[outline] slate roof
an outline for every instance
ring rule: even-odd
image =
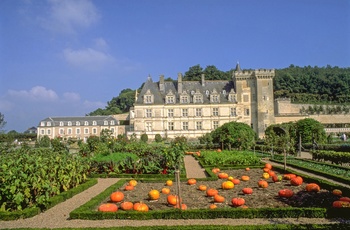
[[[233,89],[234,91],[234,86],[233,81],[223,80],[205,80],[204,87],[200,81],[182,81],[182,92],[186,91],[188,95],[192,95],[193,92],[199,91],[203,96],[203,104],[210,103],[210,99],[209,95],[215,91],[220,95],[220,103],[224,103],[228,102],[228,95]],[[148,91],[154,95],[154,104],[165,104],[165,96],[169,93],[170,89],[176,97],[177,104],[179,101],[178,82],[168,81],[164,81],[164,86],[165,92],[161,92],[159,86],[159,82],[155,83],[152,80],[149,76],[143,87],[138,95],[137,99],[134,104],[143,104],[143,97],[147,91]],[[207,96],[207,90],[210,92]],[[223,94],[225,90],[226,94]]]
[[[118,122],[119,121],[112,116],[82,116],[80,117],[49,117],[42,120],[40,122],[38,126],[40,126],[41,122],[51,122],[51,126],[59,126],[61,121],[62,123],[63,121],[64,126],[67,126],[69,121],[73,123],[72,124],[71,126],[76,126],[76,122],[78,121],[80,122],[80,126],[83,126],[85,121],[88,121],[90,126],[94,120],[98,126],[102,126],[104,125],[104,121],[108,121],[109,122],[113,120],[117,126]]]

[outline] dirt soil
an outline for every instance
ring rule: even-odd
[[[243,169],[239,170],[223,170],[220,172],[226,172],[230,176],[237,178],[241,178],[241,176],[246,175],[250,177],[250,181],[242,181],[230,190],[224,190],[220,187],[222,183],[228,179],[219,179],[215,181],[197,181],[197,185],[189,185],[185,182],[180,182],[182,202],[186,204],[188,209],[209,208],[210,204],[214,203],[213,198],[206,196],[206,192],[198,190],[198,186],[202,184],[207,186],[207,188],[213,188],[217,189],[220,195],[225,197],[225,203],[215,203],[218,208],[233,208],[231,201],[233,197],[241,197],[245,199],[245,205],[252,208],[264,208],[271,207],[276,208],[292,206],[297,207],[330,207],[333,201],[339,199],[328,190],[322,190],[317,193],[311,193],[305,191],[306,182],[299,186],[292,186],[288,180],[284,180],[278,183],[274,183],[271,178],[265,179],[269,184],[267,188],[258,188],[258,181],[262,179],[263,169],[252,169],[248,171]],[[155,189],[161,192],[162,188],[166,187],[170,188],[170,194],[176,194],[176,188],[175,183],[171,186],[166,186],[165,183],[147,183],[139,182],[133,191],[124,191],[125,184],[119,190],[123,192],[125,196],[124,201],[138,202],[141,201],[147,204],[151,210],[161,210],[175,208],[167,203],[167,195],[161,193],[159,199],[155,201],[148,199],[148,192]],[[278,191],[285,188],[289,189],[294,192],[294,196],[290,198],[279,198]],[[252,188],[254,192],[250,195],[243,194],[242,189],[247,187]],[[108,198],[103,202],[110,202]],[[276,174],[284,175],[277,172]]]

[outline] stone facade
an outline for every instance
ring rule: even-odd
[[[198,138],[204,134],[212,131],[225,123],[233,121],[242,122],[249,125],[262,137],[266,128],[271,124],[275,124],[274,113],[273,84],[274,70],[264,70],[242,71],[238,63],[231,80],[227,81],[221,80],[206,80],[204,75],[202,75],[201,81],[183,81],[182,74],[178,74],[177,82],[169,81],[164,81],[164,76],[160,76],[159,82],[154,82],[150,76],[148,78],[139,94],[135,95],[135,102],[134,106],[130,111],[130,129],[127,133],[128,136],[135,134],[138,139],[143,133],[147,134],[150,139],[154,139],[156,134],[160,134],[162,137],[173,138],[177,136],[184,136],[189,139],[194,138]]]

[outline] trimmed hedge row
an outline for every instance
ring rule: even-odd
[[[43,207],[32,207],[19,211],[7,212],[9,211],[0,211],[0,220],[14,220],[22,218],[29,218],[34,216],[45,210],[49,209],[58,204],[91,187],[96,184],[97,184],[97,179],[88,179],[86,182],[76,187],[64,192],[49,199],[49,201],[47,205]]]
[[[324,177],[337,181],[341,183],[350,184],[350,180],[347,178],[329,173],[322,171],[316,170],[312,168],[307,168],[300,166],[296,164],[290,163],[287,162],[287,165],[304,171],[312,173],[317,174]],[[270,159],[270,161],[275,162],[281,164],[282,164],[285,162],[273,159]],[[315,163],[314,161],[313,163]]]

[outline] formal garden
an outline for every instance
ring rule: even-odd
[[[317,136],[325,140],[324,144],[317,138],[318,149],[311,144],[310,152],[314,158],[308,160],[298,158],[296,141],[277,128],[267,130],[271,134],[263,141],[257,141],[256,136],[246,127],[232,123],[224,126],[209,135],[205,135],[200,142],[192,142],[183,137],[179,137],[173,140],[148,141],[146,137],[140,138],[120,136],[114,139],[107,131],[102,133],[100,137],[90,137],[85,144],[81,141],[43,138],[31,146],[25,143],[18,147],[5,142],[1,144],[0,163],[0,220],[12,220],[32,217],[66,200],[96,184],[98,178],[120,178],[120,180],[70,213],[69,219],[97,220],[110,219],[142,220],[157,219],[274,218],[311,218],[342,219],[347,223],[350,219],[350,167],[350,154],[342,144],[327,144],[327,138]],[[187,178],[183,159],[185,155],[195,158],[205,170],[206,178]],[[69,151],[71,146],[78,146],[78,151],[73,153]],[[228,133],[226,140],[220,131]],[[346,229],[346,224],[341,224],[337,227]],[[294,172],[290,167],[303,170]],[[321,175],[324,179],[317,178],[312,175]],[[288,128],[282,127],[283,132]]]

